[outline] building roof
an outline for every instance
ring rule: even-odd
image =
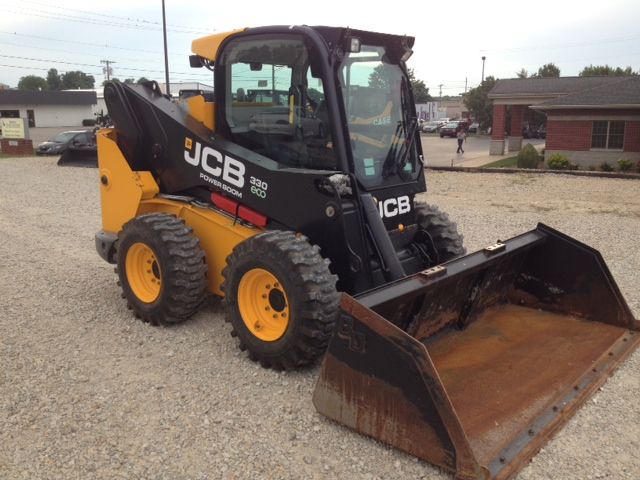
[[[610,85],[620,80],[621,77],[599,76],[592,77],[560,77],[513,79],[506,79],[498,80],[487,96],[493,99],[503,97],[512,97],[525,96],[525,97],[566,95],[587,89],[603,86]]]
[[[97,103],[96,92],[78,91],[39,91],[17,90],[0,90],[0,105],[93,105]]]
[[[612,81],[605,84],[588,88],[541,103],[534,108],[538,109],[545,110],[564,108],[640,108],[640,77],[636,76],[630,77],[611,77]]]

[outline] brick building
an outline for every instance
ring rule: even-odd
[[[547,133],[545,159],[555,153],[563,153],[574,163],[582,167],[596,166],[604,162],[614,166],[620,158],[624,158],[634,161],[640,161],[640,77],[615,77],[615,80],[601,86],[587,89],[539,104],[535,108],[544,112],[547,117]]]
[[[614,162],[621,158],[640,159],[640,77],[559,77],[498,80],[488,96],[493,102],[493,120],[490,153],[502,155],[506,146],[509,152],[519,151],[522,145],[522,128],[528,112],[531,108],[544,112],[547,116],[546,157],[557,152],[567,155],[571,161],[582,166],[598,164],[604,161]],[[508,114],[511,118],[509,127],[512,134],[505,146]]]

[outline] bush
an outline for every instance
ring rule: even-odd
[[[605,161],[606,162],[602,162],[599,167],[601,171],[608,172],[610,172],[614,170],[614,169],[609,163]]]
[[[517,168],[526,168],[533,169],[537,168],[540,158],[538,153],[534,147],[530,144],[526,144],[517,155]]]
[[[88,127],[91,126],[95,126],[96,124],[96,120],[94,119],[83,119],[82,122],[82,126]]]
[[[599,168],[595,165],[589,165],[587,168],[588,171],[597,171],[598,169]]]
[[[633,162],[628,159],[622,158],[617,161],[619,170],[625,172],[630,171],[633,166]]]
[[[573,166],[569,160],[565,155],[558,153],[554,153],[556,154],[551,155],[547,163],[549,168],[555,170],[567,170],[574,169]]]

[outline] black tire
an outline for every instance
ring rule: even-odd
[[[231,336],[239,338],[239,349],[247,351],[250,359],[258,362],[264,367],[279,370],[290,370],[313,363],[326,349],[338,313],[339,295],[336,289],[336,276],[329,272],[329,260],[321,258],[319,246],[310,244],[306,237],[289,231],[270,231],[251,238],[237,245],[227,259],[227,263],[222,273],[224,278],[222,289],[225,293],[225,302],[227,309],[227,320],[232,326]],[[261,318],[248,318],[244,321],[241,312],[241,302],[250,303],[271,302],[271,289],[276,292],[277,285],[284,299],[280,310],[272,303],[262,303],[267,311],[270,304],[275,317],[277,311],[287,311],[287,322],[277,319],[277,334],[267,340],[258,338]],[[264,271],[274,276],[277,283],[273,286],[267,285],[262,298],[267,300],[258,300],[258,289],[253,297],[246,294],[254,291],[240,284],[243,278],[251,278],[252,273]],[[255,321],[256,332],[252,332],[246,324]],[[256,310],[256,317],[266,315]],[[266,323],[274,322],[267,318]]]
[[[178,323],[184,321],[196,312],[206,297],[207,289],[207,268],[199,241],[193,234],[191,228],[186,226],[184,222],[172,215],[156,213],[136,217],[124,225],[116,243],[116,269],[123,292],[122,296],[137,317],[153,325]],[[149,270],[153,271],[151,296],[158,295],[154,298],[139,298],[144,291],[144,281],[136,281],[136,271],[143,272],[139,266],[146,262],[137,262],[145,247],[151,250],[151,262],[148,258],[147,263],[151,263]],[[131,271],[127,271],[127,259],[130,254]]]
[[[421,203],[416,203],[415,207],[417,222],[419,226],[428,232],[432,239],[436,250],[438,254],[438,264],[466,254],[466,250],[463,245],[463,236],[458,232],[456,223],[452,221],[446,213],[441,211],[437,206]]]

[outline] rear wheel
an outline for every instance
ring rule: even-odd
[[[456,223],[452,221],[446,213],[442,211],[436,206],[423,203],[416,203],[415,207],[417,220],[418,225],[430,235],[438,257],[436,263],[441,263],[463,255],[467,252],[463,245],[463,236],[458,232]]]
[[[186,226],[183,221],[171,215],[163,214],[150,214],[138,217],[125,224],[116,244],[117,271],[124,298],[137,317],[152,324],[168,324],[181,322],[195,313],[204,300],[207,291],[206,266],[204,262],[204,254],[199,245],[198,239],[193,236],[191,228]]]
[[[227,264],[223,271],[224,280],[223,287],[227,309],[227,319],[232,325],[232,336],[239,338],[240,349],[248,351],[249,357],[266,368],[283,369],[287,370],[309,364],[324,353],[334,325],[338,310],[339,295],[335,288],[336,276],[329,272],[329,261],[320,256],[319,247],[310,244],[304,236],[288,231],[271,231],[253,237],[236,246],[227,259]]]

